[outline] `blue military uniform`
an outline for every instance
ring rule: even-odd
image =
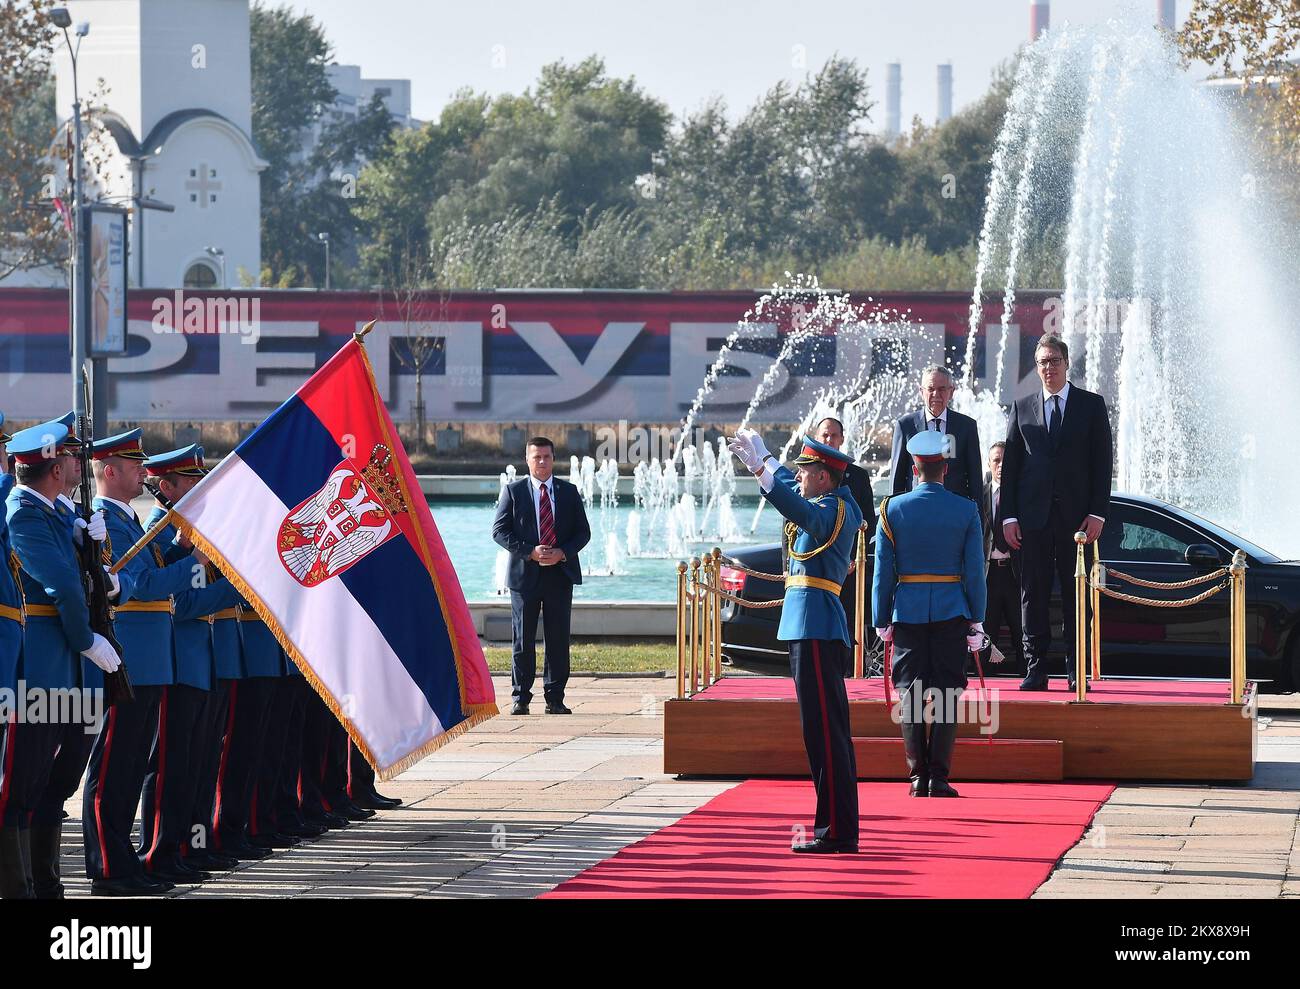
[[[21,566],[16,575],[25,614],[24,643],[16,674],[29,695],[34,691],[74,690],[83,686],[81,653],[94,643],[79,563],[69,526],[53,502],[33,489],[15,484],[5,498],[8,545]],[[58,748],[67,725],[48,721],[11,723],[5,733],[4,752],[0,754],[0,823],[5,833],[0,839],[4,852],[3,896],[34,896],[32,845],[33,816],[48,783]],[[47,422],[15,434],[8,446],[18,464],[32,466],[67,455],[68,430],[59,422]],[[24,862],[14,869],[13,848],[21,845]]]
[[[187,560],[165,566],[159,555],[148,548],[134,556],[119,572],[120,591],[115,609],[115,632],[123,651],[123,662],[131,678],[135,697],[130,703],[113,705],[92,749],[83,796],[83,824],[87,874],[104,892],[161,892],[166,885],[146,878],[131,835],[153,740],[157,732],[159,709],[166,687],[174,681],[174,653],[172,641],[173,596],[189,587],[193,567]],[[110,557],[117,562],[145,533],[131,505],[99,496],[92,506],[104,512]],[[99,462],[117,459],[138,464],[145,460],[139,428],[94,442],[93,457]]]
[[[189,551],[174,543],[175,529],[169,525],[153,540],[163,560],[178,558],[191,562],[189,583],[176,594],[173,633],[176,662],[174,683],[164,688],[156,734],[142,793],[142,856],[150,873],[184,877],[190,872],[202,867],[182,856],[189,843],[201,776],[209,760],[210,734],[215,716],[213,630],[216,613],[234,609],[240,599],[233,586],[210,565],[201,573],[195,566]],[[151,477],[177,476],[203,477],[203,448],[193,445],[151,457],[144,464]],[[157,506],[149,518],[150,528],[162,522],[162,511]]]
[[[790,643],[791,670],[798,698],[804,742],[817,795],[814,835],[828,850],[857,850],[859,832],[856,764],[852,745],[847,694],[843,678],[846,651],[852,641],[840,596],[862,514],[847,486],[809,500],[797,492],[794,473],[777,465],[763,494],[788,521],[790,560],[778,639]],[[840,451],[806,437],[796,465],[822,464],[842,474],[848,462]],[[812,847],[796,846],[796,850],[816,850]]]
[[[955,710],[960,693],[966,687],[967,633],[972,623],[983,620],[986,591],[983,556],[983,529],[978,504],[946,490],[941,480],[919,483],[912,491],[887,498],[881,505],[873,581],[873,615],[876,628],[892,627],[893,679],[902,700],[902,731],[914,796],[956,796],[947,782],[957,730]],[[946,454],[945,437],[937,432],[917,432],[906,447],[916,464],[942,463]],[[922,716],[922,698],[928,691],[935,700],[932,717]],[[926,720],[932,723],[927,737]]]

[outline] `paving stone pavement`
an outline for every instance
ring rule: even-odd
[[[1118,787],[1078,844],[1066,853],[1047,881],[1033,895],[1046,898],[1300,898],[1300,695],[1261,696],[1256,773],[1248,785],[1147,785]]]
[[[662,704],[675,690],[674,680],[661,678],[574,677],[565,696],[573,716],[500,716],[464,734],[380,789],[405,800],[403,807],[226,873],[199,887],[181,887],[171,896],[275,898],[308,897],[471,898],[536,896],[695,809],[736,783],[732,781],[678,781],[662,772]],[[1127,785],[1118,788],[1079,843],[1066,854],[1035,897],[1300,897],[1300,697],[1266,698],[1261,708],[1258,771],[1249,786]],[[82,857],[79,794],[67,803],[62,866],[69,896],[89,895]],[[494,678],[500,708],[509,711],[509,679]]]

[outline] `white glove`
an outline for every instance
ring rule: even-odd
[[[88,526],[85,520],[78,516],[73,518],[73,534],[75,546],[81,546],[84,539],[84,533]]]
[[[884,642],[892,642],[893,634],[892,625],[882,628],[877,627],[876,632],[879,639]]]
[[[83,525],[93,541],[102,542],[106,538],[107,532],[103,511],[99,510],[92,514],[88,524],[83,522]]]
[[[93,633],[94,637],[91,647],[81,653],[103,672],[110,673],[114,672],[121,666],[121,660],[108,640],[98,633]]]
[[[969,627],[966,642],[969,652],[979,652],[988,647],[988,637],[985,632],[981,622],[976,622]]]
[[[748,434],[748,440],[752,449],[758,458],[760,464],[771,455],[760,435],[755,431],[751,429],[746,429],[741,431]]]
[[[751,438],[754,434],[748,430],[740,430],[728,443],[728,450],[739,459],[750,473],[756,473],[762,465],[762,457],[756,453]]]
[[[109,566],[105,564],[104,568],[107,579],[110,585],[109,598],[116,599],[120,593],[120,582],[117,574],[110,572]]]

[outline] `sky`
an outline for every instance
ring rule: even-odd
[[[360,65],[365,78],[411,78],[414,117],[434,120],[453,92],[462,86],[491,94],[521,92],[536,81],[541,66],[560,59],[573,63],[593,53],[602,55],[612,76],[634,76],[646,91],[664,101],[677,118],[701,108],[712,97],[723,97],[733,119],[780,79],[798,82],[834,54],[851,57],[867,68],[875,107],[872,122],[883,130],[885,65],[895,60],[902,63],[902,121],[906,130],[914,114],[931,124],[937,111],[937,64],[952,62],[955,110],[975,101],[986,91],[993,69],[1028,39],[1029,0],[750,0],[655,0],[643,4],[621,0],[479,0],[471,3],[434,0],[295,0],[287,5],[316,17],[323,25],[339,63]],[[1052,25],[1096,23],[1128,11],[1155,21],[1157,0],[1055,0],[1050,4]],[[1176,0],[1178,24],[1186,17],[1193,0]]]

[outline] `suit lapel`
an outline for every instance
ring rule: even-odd
[[[540,542],[540,528],[534,503],[531,479],[525,478],[521,483],[522,498],[527,516],[531,520],[534,542]]]

